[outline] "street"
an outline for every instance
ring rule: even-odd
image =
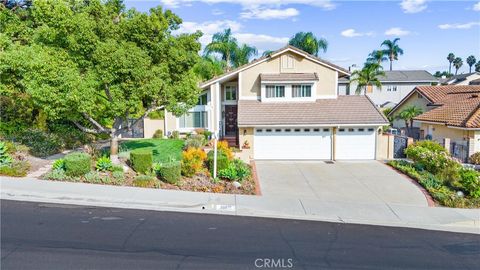
[[[403,228],[306,221],[242,217],[234,216],[149,211],[10,201],[1,200],[1,269],[152,269],[478,269],[480,262],[480,235],[454,233]]]

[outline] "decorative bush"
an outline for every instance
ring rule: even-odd
[[[480,152],[475,152],[477,153],[472,154],[469,158],[470,163],[477,165],[480,165]]]
[[[242,161],[238,159],[236,159],[228,165],[228,167],[224,169],[218,171],[218,176],[221,178],[227,179],[233,181],[233,180],[237,180],[241,181],[248,177],[251,174],[249,166]]]
[[[124,170],[122,165],[112,165],[111,171],[114,172],[122,172],[123,174]]]
[[[75,152],[65,156],[64,160],[65,162],[65,170],[67,175],[70,176],[80,176],[84,175],[89,172],[90,172],[91,168],[91,158],[88,154],[79,152]]]
[[[55,169],[44,175],[45,180],[46,179],[51,180],[61,180],[61,181],[69,179],[64,170]]]
[[[152,176],[146,175],[140,175],[134,178],[133,185],[137,187],[151,188],[155,188],[159,187],[158,179]]]
[[[65,160],[63,159],[58,159],[54,161],[52,165],[53,170],[63,170],[64,172],[65,168]]]
[[[206,141],[203,135],[200,135],[196,134],[198,135],[193,135],[186,139],[185,142],[185,147],[186,149],[191,148],[200,148],[206,145]]]
[[[424,169],[434,174],[438,173],[446,168],[450,171],[455,169],[453,167],[457,168],[462,165],[460,165],[457,160],[453,159],[446,151],[442,146],[435,142],[429,141],[420,141],[409,146],[405,149],[405,153],[409,159],[413,160],[420,169]]]
[[[124,175],[123,171],[113,171],[112,173],[112,177],[117,180],[120,181],[122,181],[122,183],[125,179],[125,173]]]
[[[180,135],[179,131],[172,131],[171,136],[172,139],[179,139]]]
[[[0,166],[6,166],[10,165],[13,161],[13,160],[8,151],[10,151],[9,150],[6,143],[2,141],[0,141]]]
[[[130,152],[130,162],[132,165],[132,167],[136,172],[144,174],[150,172],[152,167],[153,159],[153,155],[151,150],[139,149],[138,150],[134,150]]]
[[[34,156],[40,157],[44,157],[52,155],[60,152],[63,147],[63,144],[60,139],[56,134],[47,133],[41,130],[37,129],[28,129],[17,133],[18,134],[13,135],[11,139],[27,146],[30,148],[30,153]]]
[[[0,166],[0,175],[11,176],[18,177],[22,177],[27,175],[28,171],[30,168],[30,163],[26,160],[14,160],[8,165],[4,165]]]
[[[207,155],[202,149],[198,148],[188,148],[187,150],[182,153],[181,170],[182,175],[189,177],[190,177],[201,171],[203,169],[205,161],[207,157]]]
[[[181,163],[177,161],[173,161],[168,163],[158,164],[154,167],[157,174],[161,179],[162,180],[166,182],[171,184],[175,184],[180,180],[181,176]]]
[[[217,150],[222,151],[226,156],[229,160],[233,160],[234,156],[232,149],[229,146],[227,141],[218,141],[217,144]]]
[[[89,183],[98,184],[102,184],[104,182],[101,175],[96,171],[90,171],[84,175],[85,181],[85,182]]]
[[[475,198],[479,198],[480,196],[480,175],[477,171],[470,169],[462,169],[459,174],[460,178],[459,182],[461,186],[471,197]]]
[[[230,162],[230,161],[224,152],[219,150],[218,152],[217,150],[217,172],[219,171],[227,168]],[[210,172],[213,176],[214,162],[214,152],[212,149],[207,155],[207,164]]]
[[[157,129],[153,135],[153,138],[163,138],[164,134],[163,135],[163,131],[162,129],[158,129],[158,131]]]
[[[113,165],[111,159],[107,156],[103,156],[99,158],[98,158],[96,162],[96,169],[99,171],[108,171],[112,170]]]

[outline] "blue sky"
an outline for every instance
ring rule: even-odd
[[[480,1],[439,1],[417,0],[387,1],[340,1],[318,0],[146,0],[125,0],[128,9],[133,7],[141,11],[147,11],[151,7],[159,5],[172,10],[182,18],[184,22],[179,32],[193,32],[198,29],[205,33],[200,42],[206,45],[211,39],[211,35],[224,29],[230,27],[240,42],[256,46],[260,53],[265,50],[275,50],[285,45],[290,37],[299,31],[312,31],[316,36],[326,38],[329,43],[328,51],[319,56],[346,68],[351,64],[362,65],[369,52],[380,47],[381,42],[386,39],[401,38],[399,43],[406,53],[394,63],[394,69],[425,69],[431,72],[448,69],[447,53],[452,52],[464,60],[464,64],[459,73],[469,72],[466,57],[473,54],[480,61]],[[387,62],[384,68],[388,68]]]

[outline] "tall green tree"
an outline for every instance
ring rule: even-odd
[[[398,56],[403,54],[404,53],[403,49],[399,47],[398,42],[401,38],[396,38],[392,40],[384,40],[381,45],[387,48],[384,51],[386,56],[387,55],[388,56],[390,63],[390,71],[392,70],[393,62],[393,61],[398,60]]]
[[[251,58],[257,55],[258,53],[257,49],[255,47],[244,44],[241,46],[236,48],[233,55],[233,65],[234,67],[238,67],[248,63],[250,59]]]
[[[389,59],[385,56],[385,52],[382,50],[374,50],[368,55],[367,62],[376,63],[380,65],[383,62],[388,60]]]
[[[458,71],[462,66],[463,65],[463,61],[462,58],[458,57],[456,57],[453,62],[453,66],[455,67],[455,75],[457,75]]]
[[[212,56],[203,56],[199,62],[194,66],[194,72],[199,76],[202,81],[211,79],[212,78],[216,76],[221,75],[224,71],[226,66],[226,62],[222,60],[218,60],[218,59]]]
[[[414,105],[408,107],[403,110],[398,114],[397,118],[405,121],[405,123],[407,130],[409,136],[412,136],[413,118],[423,113],[422,109]]]
[[[453,53],[449,53],[447,57],[447,59],[449,62],[449,69],[448,73],[451,74],[452,74],[451,71],[452,64],[455,59],[455,55]]]
[[[229,27],[222,32],[216,33],[213,35],[211,43],[210,43],[205,47],[204,52],[205,56],[210,56],[214,54],[219,54],[222,60],[226,62],[226,71],[229,71],[234,65],[233,57],[235,52],[238,48],[238,41],[233,35]]]
[[[266,50],[262,53],[262,57],[268,56],[274,52],[275,51],[270,50]]]
[[[381,89],[382,85],[379,79],[380,76],[384,76],[385,74],[382,69],[382,66],[377,63],[366,63],[361,70],[356,70],[352,73],[350,81],[357,84],[356,90],[356,94],[363,94],[367,95],[367,88],[375,86]]]
[[[469,66],[469,73],[473,72],[472,71],[472,66],[477,62],[475,57],[472,55],[471,55],[467,57],[466,61]]]
[[[7,43],[0,52],[0,93],[13,92],[24,93],[30,97],[34,105],[44,111],[51,120],[69,120],[84,132],[109,134],[111,141],[111,151],[114,156],[118,147],[117,140],[121,132],[132,129],[128,119],[136,119],[135,123],[142,120],[150,112],[162,107],[176,114],[180,114],[194,106],[198,98],[197,77],[192,70],[199,58],[198,53],[200,49],[199,37],[202,33],[172,35],[172,31],[178,29],[181,19],[170,11],[164,11],[159,7],[153,8],[147,13],[126,9],[121,0],[92,0],[86,1],[54,0],[38,0],[20,16],[11,10],[0,8],[0,17],[19,22],[22,27],[12,28],[0,28],[0,36],[6,37]]]
[[[476,72],[480,72],[480,61],[476,63],[475,66],[475,70]]]
[[[311,32],[298,32],[289,40],[289,44],[300,49],[305,51],[313,55],[317,56],[320,51],[326,52],[328,47],[328,42],[326,39],[322,38],[318,38]]]

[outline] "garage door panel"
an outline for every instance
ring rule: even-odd
[[[256,129],[254,141],[254,159],[261,159],[297,160],[301,159],[331,159],[331,132],[329,128],[327,132],[322,129],[316,129],[306,128],[307,132],[306,133],[304,128],[300,129],[296,128],[285,128],[280,130],[276,129],[260,129],[263,131],[258,133],[259,129]]]
[[[375,159],[376,140],[375,139],[375,129],[371,128],[344,128],[338,130],[336,137],[336,160],[360,160]]]

